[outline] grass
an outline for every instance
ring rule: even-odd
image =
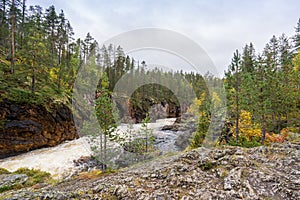
[[[84,179],[91,179],[96,178],[101,176],[110,174],[115,173],[119,170],[111,169],[113,168],[108,168],[104,171],[102,171],[97,169],[86,172],[82,172],[78,174],[78,177]]]
[[[86,172],[82,172],[78,174],[78,177],[84,179],[91,179],[96,178],[103,174],[104,173],[100,170],[91,170],[93,171]]]
[[[64,104],[69,106],[70,104],[71,94],[69,90],[62,88],[61,91],[58,91],[54,83],[40,83],[36,85],[35,91],[33,94],[31,90],[31,85],[27,83],[25,79],[16,74],[13,75],[8,76],[0,78],[1,85],[0,86],[0,102],[6,99],[10,100],[16,103],[23,104],[38,105],[42,105],[47,108],[56,105]],[[1,65],[0,70],[1,72]]]
[[[228,173],[228,170],[224,169],[223,169],[221,174],[221,178],[224,179],[226,176],[227,178]]]
[[[28,176],[28,180],[24,183],[24,186],[30,186],[34,185],[38,183],[49,183],[49,182],[52,178],[50,173],[39,170],[33,169],[23,168],[21,168],[12,173],[15,174],[26,174]]]
[[[9,174],[12,173],[7,170],[8,169],[2,168],[0,168],[0,175],[3,174]]]

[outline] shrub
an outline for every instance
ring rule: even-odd
[[[10,174],[10,173],[7,169],[3,168],[0,168],[0,174]]]
[[[12,185],[10,186],[6,186],[0,187],[0,193],[2,193],[2,192],[14,189],[20,189],[20,188],[32,186],[38,183],[45,183],[52,184],[57,182],[52,179],[50,173],[39,170],[33,169],[24,168],[20,168],[12,173],[7,170],[3,168],[0,168],[0,174],[26,174],[28,178],[25,183],[21,184]]]
[[[24,186],[30,186],[34,185],[38,183],[49,182],[51,179],[51,175],[50,173],[39,170],[33,169],[24,168],[20,168],[14,172],[12,173],[17,174],[26,174],[28,176],[28,180],[25,182]]]

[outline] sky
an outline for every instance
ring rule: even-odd
[[[66,16],[70,21],[73,27],[77,37],[84,38],[88,31],[100,44],[121,33],[142,28],[157,28],[171,30],[181,34],[189,38],[203,48],[221,74],[226,70],[236,49],[241,50],[247,43],[252,42],[257,52],[261,52],[265,45],[273,35],[279,36],[283,33],[291,37],[294,33],[295,27],[300,17],[300,0],[253,0],[249,1],[243,0],[136,0],[72,0],[68,1],[56,0],[27,0],[27,5],[41,5],[44,9],[53,4],[58,12],[63,9]],[[160,62],[149,54],[140,52],[132,55],[151,63]],[[179,62],[177,58],[172,62],[176,62],[185,67],[186,62]],[[168,59],[172,61],[171,57],[164,57],[162,53],[162,56],[156,56],[164,60]],[[166,62],[163,65],[171,64]]]

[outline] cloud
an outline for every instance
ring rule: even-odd
[[[89,31],[100,43],[120,33],[134,29],[148,27],[155,27],[168,29],[176,31],[189,37],[205,49],[214,62],[218,67],[219,71],[223,72],[230,63],[233,52],[237,49],[241,49],[246,43],[253,42],[260,52],[273,34],[278,35],[284,32],[290,37],[294,32],[294,28],[299,17],[300,2],[297,0],[266,0],[262,1],[258,0],[249,1],[231,0],[226,1],[220,0],[207,1],[205,0],[176,1],[168,0],[155,1],[145,0],[110,1],[104,0],[89,0],[83,1],[79,0],[65,1],[56,0],[48,1],[28,0],[28,4],[40,4],[46,7],[53,4],[59,9],[63,9],[75,30],[77,36],[84,37]]]

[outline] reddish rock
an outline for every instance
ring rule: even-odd
[[[70,108],[65,105],[53,106],[47,109],[44,106],[38,105],[18,104],[8,100],[3,100],[0,104],[0,158],[2,158],[14,155],[31,150],[43,147],[55,146],[66,140],[71,140],[78,137]]]

